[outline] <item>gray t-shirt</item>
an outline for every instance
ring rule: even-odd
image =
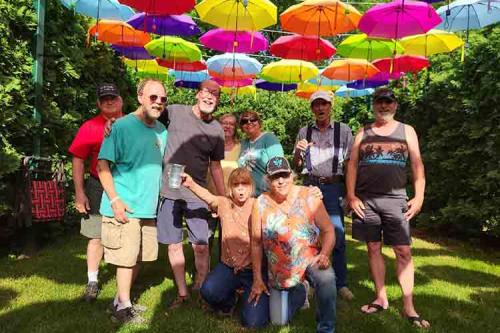
[[[210,161],[220,161],[224,159],[224,133],[222,128],[216,120],[211,120],[209,123],[200,119],[192,112],[192,106],[182,105],[169,105],[167,110],[170,121],[168,129],[169,135],[165,157],[164,159],[165,165],[162,179],[161,196],[171,199],[182,199],[189,202],[197,202],[201,200],[189,190],[181,186],[181,189],[170,189],[168,186],[168,178],[166,170],[166,163],[172,163],[181,164],[186,166],[185,170],[193,179],[197,183],[201,186],[206,187],[206,177]]]

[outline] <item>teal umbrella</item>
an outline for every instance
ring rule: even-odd
[[[66,8],[71,9],[80,14],[99,19],[106,19],[126,21],[136,13],[129,7],[120,3],[116,0],[60,0],[61,2]]]

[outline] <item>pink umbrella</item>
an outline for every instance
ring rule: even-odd
[[[253,84],[253,80],[251,79],[239,79],[234,80],[230,79],[224,79],[214,78],[212,79],[220,85],[220,86],[229,87],[240,87],[249,86]]]
[[[267,50],[268,46],[268,40],[259,32],[235,31],[230,31],[218,28],[209,31],[200,37],[200,42],[205,46],[212,49],[223,52],[252,53],[254,53]]]
[[[393,72],[397,73],[401,72],[406,73],[415,73],[429,66],[429,62],[427,58],[420,56],[401,55],[403,56],[397,56],[393,58],[385,58],[374,61],[373,64],[376,67],[382,72],[393,73]]]
[[[406,36],[425,33],[439,24],[442,20],[430,4],[422,1],[398,0],[393,1],[393,2],[375,5],[365,12],[360,21],[358,28],[370,37],[375,37],[393,39],[398,39]]]
[[[271,44],[270,53],[276,56],[288,59],[296,59],[310,61],[317,61],[327,59],[333,56],[336,51],[335,47],[327,40],[314,36],[292,35],[286,36],[279,37],[276,41]]]

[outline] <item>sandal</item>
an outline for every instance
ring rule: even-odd
[[[406,317],[411,324],[411,325],[416,327],[419,328],[427,329],[430,328],[430,323],[426,320],[422,318],[419,316],[408,316]],[[426,326],[422,323],[425,321],[429,326]]]
[[[378,313],[383,311],[387,309],[378,304],[374,303],[371,303],[366,305],[367,307],[367,309],[365,310],[374,309],[376,310],[372,312],[369,312],[361,310],[364,314],[369,314],[367,315]]]

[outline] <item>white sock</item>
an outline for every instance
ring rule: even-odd
[[[129,300],[125,302],[119,302],[117,306],[117,311],[120,311],[121,310],[132,306],[132,304],[130,300]]]
[[[118,294],[116,294],[114,299],[113,304],[115,307],[119,304],[119,298]]]
[[[98,271],[94,271],[96,272],[90,272],[86,273],[88,274],[88,280],[89,284],[91,282],[98,282]]]

